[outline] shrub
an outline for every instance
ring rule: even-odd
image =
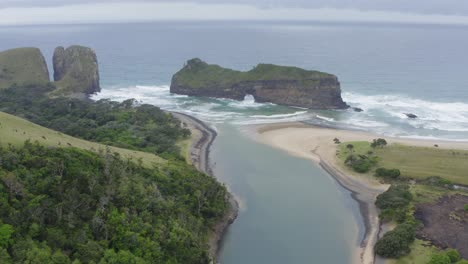
[[[399,176],[400,178],[401,173],[399,169],[394,169],[378,168],[376,171],[376,175],[377,177],[381,177],[389,179],[397,179]]]
[[[409,186],[401,184],[399,185],[393,185],[385,192],[377,196],[376,202],[375,203],[378,208],[383,209],[393,208],[394,209],[400,209],[407,206],[413,198],[412,195],[409,191]]]
[[[415,235],[415,230],[413,225],[406,223],[398,225],[394,230],[388,232],[376,243],[375,248],[375,252],[379,255],[383,257],[390,258],[397,258],[401,256],[406,255],[410,252],[410,246],[413,241],[414,243]]]
[[[371,142],[371,147],[374,148],[379,147],[383,147],[387,145],[387,141],[385,139],[379,138],[378,139],[374,139],[372,143]]]
[[[0,224],[0,248],[5,247],[6,247],[10,244],[12,240],[11,237],[14,231],[14,229],[11,225],[7,224]]]
[[[364,155],[349,155],[346,160],[345,163],[349,166],[353,168],[353,170],[359,173],[365,173],[369,171],[377,162],[377,157],[375,157],[369,158],[368,156]]]
[[[432,177],[427,177],[424,181],[425,184],[435,186],[444,187],[452,185],[452,182],[448,180],[438,176],[430,176]]]
[[[452,263],[448,255],[444,253],[439,253],[431,256],[431,261],[430,259],[429,264],[448,264]]]
[[[450,259],[451,263],[454,263],[460,260],[461,258],[461,257],[459,253],[456,249],[447,249],[445,253],[446,253],[446,254]]]
[[[398,209],[389,208],[382,210],[383,211],[379,214],[379,218],[384,222],[389,222],[393,220],[394,220],[399,223],[403,223],[406,221],[407,217],[407,213],[408,211],[406,207]]]
[[[467,212],[468,212],[468,204],[465,204],[464,207],[464,211]]]

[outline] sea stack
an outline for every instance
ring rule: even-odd
[[[20,86],[25,86],[41,84],[45,84],[50,81],[48,69],[43,55],[38,48],[18,48],[14,49],[8,50],[0,52],[0,89],[8,88],[15,85]]]
[[[95,51],[90,48],[76,45],[67,48],[61,47],[57,47],[54,52],[53,58],[54,78],[55,84],[58,89],[55,93],[62,94],[92,94],[100,91],[98,62]]]
[[[281,66],[270,64],[259,64],[250,71],[244,72],[223,68],[217,65],[209,64],[197,58],[188,61],[181,70],[174,75],[172,79],[170,90],[173,93],[195,96],[201,96],[234,99],[235,100],[243,100],[246,95],[252,95],[256,102],[269,102],[281,105],[300,107],[312,109],[342,109],[350,107],[342,100],[341,94],[340,83],[335,75],[317,71],[310,71],[295,67]]]

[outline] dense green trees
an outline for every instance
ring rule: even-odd
[[[454,263],[459,264],[464,264],[468,263],[468,261],[466,260],[461,259],[461,257],[458,251],[454,249],[448,249],[443,252],[435,253],[437,254],[432,255],[429,264],[450,264]]]
[[[401,184],[393,185],[385,192],[378,196],[375,203],[378,208],[382,210],[379,216],[383,221],[395,220],[400,224],[393,230],[386,233],[375,245],[375,251],[378,255],[389,258],[396,258],[408,254],[410,251],[410,245],[414,242],[415,236],[415,228],[414,221],[408,221],[407,217],[408,207],[413,197],[409,190],[409,186]]]
[[[377,139],[373,139],[373,143],[372,141],[371,146],[372,148],[383,147],[387,145],[387,141],[385,139],[379,138]]]
[[[376,243],[375,248],[375,252],[379,255],[383,257],[390,258],[396,258],[408,254],[410,251],[410,246],[413,241],[414,243],[415,235],[415,229],[413,225],[405,223],[399,225],[393,230],[388,232]]]
[[[391,185],[389,189],[385,192],[379,195],[376,200],[376,206],[380,209],[396,209],[400,208],[405,207],[409,204],[413,197],[409,190],[409,186],[404,184],[398,184],[394,185]]]
[[[167,157],[179,157],[179,150],[175,143],[179,140],[190,136],[190,131],[182,127],[180,122],[169,114],[152,105],[137,105],[134,100],[128,100],[121,103],[105,100],[94,102],[90,100],[83,100],[67,98],[50,98],[45,94],[55,88],[52,86],[37,86],[33,87],[14,87],[0,91],[0,110],[15,115],[25,118],[35,123],[64,133],[73,136],[113,146],[149,152]]]
[[[452,263],[450,259],[447,255],[443,253],[438,253],[440,254],[435,254],[431,256],[431,258],[429,262],[429,264],[450,264]]]
[[[226,199],[226,189],[217,183],[215,179],[197,171],[192,167],[179,160],[169,161],[152,169],[142,167],[133,161],[121,159],[117,153],[103,152],[98,154],[73,148],[54,148],[44,147],[34,143],[26,142],[24,147],[18,148],[12,146],[0,149],[0,263],[72,263],[138,263],[207,263],[207,234],[209,229],[224,213],[228,205]]]
[[[454,263],[460,260],[461,258],[460,254],[459,253],[456,249],[449,249],[445,251],[445,253],[449,258],[452,263]]]

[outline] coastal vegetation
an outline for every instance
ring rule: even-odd
[[[118,153],[122,158],[135,160],[142,163],[143,166],[149,167],[166,162],[165,159],[153,154],[146,152],[114,147],[73,137],[38,125],[21,118],[2,112],[0,112],[0,145],[6,147],[9,145],[20,147],[23,145],[25,140],[29,140],[32,142],[39,142],[41,145],[51,147],[73,147],[94,152],[104,151],[104,150],[108,149],[112,152]]]
[[[122,158],[119,154],[108,151],[96,153],[71,147],[66,148],[48,147],[27,141],[20,147],[12,145],[0,148],[1,163],[0,169],[0,257],[3,263],[78,263],[206,263],[210,260],[207,251],[207,235],[210,229],[223,214],[227,206],[225,201],[226,189],[210,177],[179,161],[171,161],[152,168],[145,168],[136,161]]]
[[[181,156],[178,144],[189,139],[190,131],[182,127],[181,122],[170,114],[150,105],[139,105],[133,99],[121,103],[103,100],[97,102],[61,97],[48,97],[50,91],[56,90],[53,83],[43,85],[13,86],[0,91],[0,117],[0,263],[208,263],[213,256],[209,254],[209,237],[215,225],[222,219],[229,207],[226,188],[211,177],[198,171]]]
[[[379,218],[384,222],[396,222],[395,229],[386,233],[375,245],[375,251],[378,255],[388,258],[399,258],[395,263],[455,263],[460,260],[453,256],[458,254],[456,250],[441,251],[435,247],[427,248],[415,237],[421,237],[425,238],[437,236],[439,240],[430,242],[440,245],[449,243],[452,245],[465,246],[455,241],[465,238],[450,238],[453,232],[459,233],[457,221],[463,221],[463,201],[467,194],[461,189],[455,189],[454,184],[468,184],[466,173],[468,166],[468,151],[444,149],[438,146],[433,148],[409,146],[398,144],[389,144],[383,139],[375,139],[371,142],[344,142],[339,144],[338,157],[347,167],[357,173],[377,178],[392,184],[388,190],[377,197],[375,204],[380,210]],[[430,228],[424,228],[418,219],[424,216],[431,224]],[[446,214],[445,224],[441,223],[432,218],[443,219]],[[465,196],[455,196],[461,194]]]
[[[414,242],[415,238],[415,226],[411,224],[405,223],[399,225],[393,230],[386,233],[384,235],[380,240],[378,240],[375,246],[375,250],[377,254],[383,257],[390,258],[397,258],[409,254],[410,250],[410,245]]]
[[[377,161],[376,165],[367,172],[374,174],[377,168],[396,169],[400,170],[401,178],[409,178],[417,180],[424,180],[430,177],[437,176],[453,183],[468,185],[468,177],[465,175],[468,170],[468,151],[464,150],[458,150],[444,149],[442,146],[437,148],[410,146],[399,144],[391,144],[384,147],[371,147],[372,142],[360,141],[356,142],[344,142],[339,145],[339,153],[338,157],[344,162],[351,153],[355,156],[362,155],[369,158],[374,157]],[[353,149],[352,153],[346,148],[347,144],[353,144]]]
[[[147,152],[160,155],[166,158],[181,158],[179,148],[176,143],[180,140],[187,139],[190,135],[190,131],[182,127],[180,121],[169,114],[152,105],[136,105],[134,100],[128,100],[121,103],[105,100],[95,102],[88,100],[82,100],[64,97],[50,98],[46,94],[55,88],[50,84],[45,86],[25,87],[13,87],[8,89],[0,90],[0,110],[18,116],[45,127],[76,137],[116,147]]]
[[[382,177],[388,179],[398,179],[396,178],[400,177],[401,173],[399,169],[394,169],[378,168],[377,170],[376,168],[375,175],[378,177]]]

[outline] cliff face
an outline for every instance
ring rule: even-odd
[[[40,50],[36,48],[17,48],[0,52],[0,89],[8,88],[14,85],[18,85],[23,86],[23,85],[44,84],[49,82],[49,72],[44,58]]]
[[[223,68],[217,65],[211,65],[204,62],[199,59],[192,59],[178,72],[173,76],[170,89],[172,93],[184,94],[194,96],[202,96],[223,98],[227,98],[237,100],[243,100],[247,94],[252,94],[256,102],[268,102],[283,105],[302,107],[313,109],[343,109],[349,107],[342,101],[340,85],[336,76],[321,72],[313,71],[309,71],[294,67],[289,67],[266,64],[260,64],[253,69],[247,72],[241,72]]]
[[[68,48],[57,47],[54,52],[53,59],[54,77],[55,83],[58,89],[55,93],[64,94],[83,93],[88,94],[92,94],[100,91],[99,76],[97,57],[94,51],[88,47],[78,46],[72,46]]]

